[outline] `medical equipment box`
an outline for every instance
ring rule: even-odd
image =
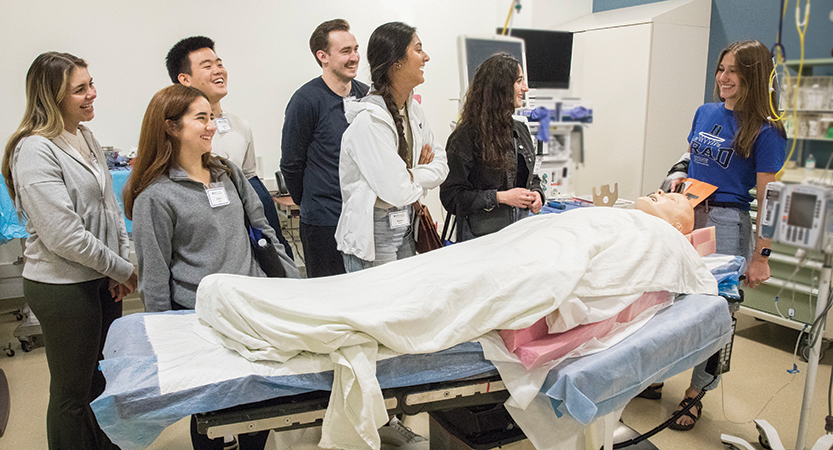
[[[466,450],[475,449],[479,450],[496,448],[507,449],[533,449],[518,425],[514,421],[501,403],[492,404],[466,407],[449,410],[430,412],[429,432],[430,440],[430,448],[438,448],[454,450]]]
[[[778,182],[771,182],[767,186],[758,235],[791,246],[814,250],[822,250],[833,243],[833,189],[823,186],[805,184],[797,185],[788,185]]]

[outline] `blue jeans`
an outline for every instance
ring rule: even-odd
[[[413,225],[414,213],[412,205],[401,208],[392,208],[386,209],[374,208],[374,239],[375,261],[367,261],[351,254],[342,254],[345,268],[348,273],[377,266],[415,255],[415,245],[413,233]],[[394,212],[405,210],[409,210],[409,216],[412,220],[409,226],[397,228],[390,228],[389,215]]]
[[[748,259],[752,250],[752,236],[751,219],[748,211],[733,208],[719,207],[707,207],[699,206],[695,210],[695,229],[704,228],[714,226],[716,237],[716,253],[741,256]]]
[[[716,252],[721,254],[742,256],[748,260],[752,250],[752,237],[751,220],[749,212],[735,208],[719,207],[707,207],[700,205],[695,209],[695,229],[715,226]],[[691,388],[699,391],[704,389],[712,380],[713,376],[705,371],[707,362],[705,361],[695,367],[692,373]],[[710,390],[716,388],[720,381],[720,377],[705,389]]]

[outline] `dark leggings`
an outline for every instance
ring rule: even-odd
[[[50,394],[47,412],[47,437],[49,450],[63,450],[118,449],[100,429],[89,404],[104,391],[105,381],[97,362],[103,358],[102,351],[107,332],[112,322],[122,314],[122,303],[114,301],[109,292],[109,278],[103,278],[75,284],[47,284],[24,279],[23,285],[25,298],[41,325],[50,376]]]

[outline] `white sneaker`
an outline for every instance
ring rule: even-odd
[[[388,425],[378,429],[383,443],[401,445],[421,442],[425,442],[428,440],[422,436],[415,433],[409,428],[404,425],[395,415],[389,422]]]

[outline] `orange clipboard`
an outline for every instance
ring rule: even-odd
[[[692,206],[695,207],[704,200],[711,196],[717,189],[717,186],[712,185],[692,178],[686,178],[682,180],[682,187],[676,190],[686,196]]]

